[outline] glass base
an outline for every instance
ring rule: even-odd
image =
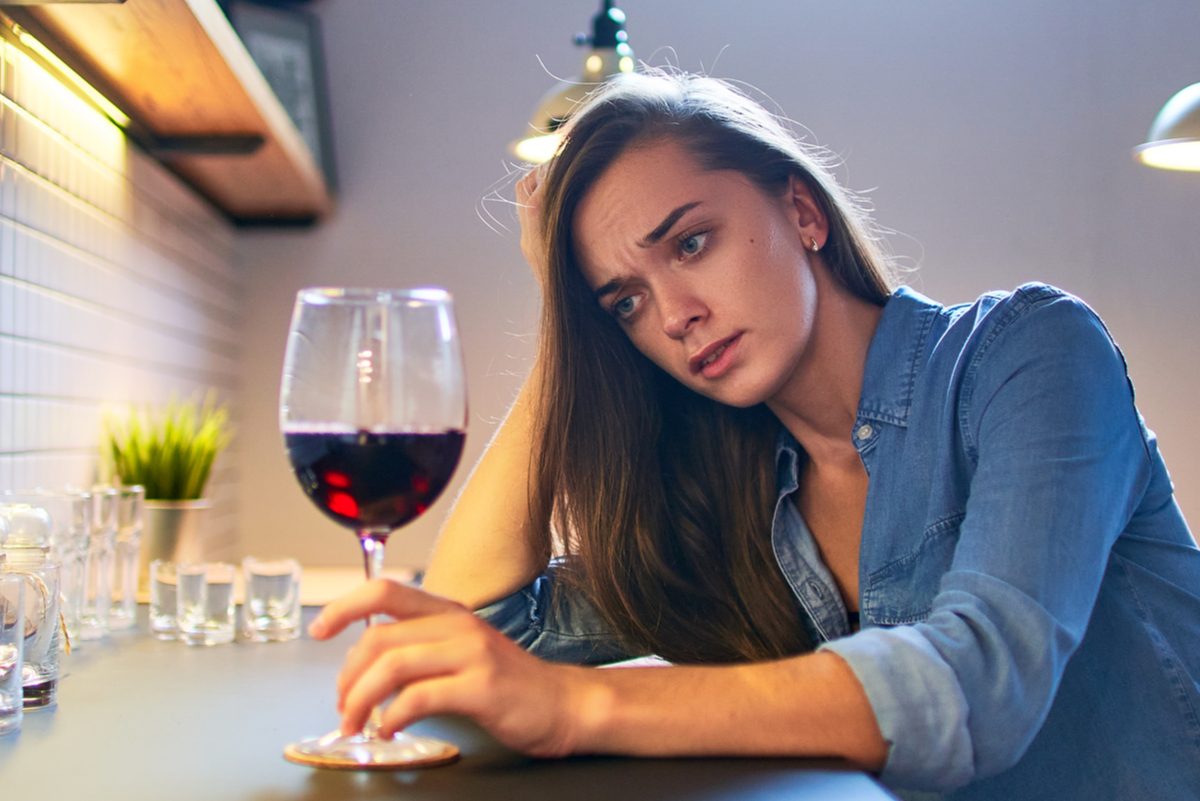
[[[334,732],[321,737],[306,739],[287,746],[284,751],[284,757],[291,762],[316,768],[350,770],[390,770],[438,766],[456,761],[461,754],[455,745],[435,739],[398,732],[392,738],[386,739],[359,734],[347,736]]]
[[[232,643],[236,637],[232,623],[222,626],[204,625],[193,628],[182,628],[178,630],[176,638],[190,646],[212,646]]]
[[[255,642],[284,642],[296,639],[300,636],[300,628],[298,624],[290,621],[281,620],[262,623],[255,621],[244,622],[241,628],[241,632],[244,639]]]
[[[25,710],[30,710],[48,708],[56,704],[57,688],[57,679],[51,678],[24,684],[23,689],[23,706]]]

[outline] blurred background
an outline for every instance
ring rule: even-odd
[[[958,302],[1029,280],[1049,281],[1078,294],[1099,311],[1126,354],[1142,412],[1157,434],[1191,524],[1200,524],[1200,442],[1192,408],[1200,392],[1196,299],[1200,294],[1200,174],[1149,170],[1130,157],[1167,98],[1200,78],[1200,5],[1193,0],[1009,0],[1003,4],[970,0],[744,0],[620,0],[637,59],[745,82],[765,94],[843,160],[838,177],[870,200],[909,285],[942,302]],[[228,233],[235,372],[228,381],[238,438],[220,466],[231,554],[289,554],[309,565],[352,565],[360,559],[349,534],[321,516],[300,492],[285,459],[277,426],[279,372],[295,290],[308,285],[443,285],[455,294],[468,366],[471,409],[466,453],[453,486],[425,517],[390,540],[389,565],[421,566],[456,491],[518,390],[532,358],[539,296],[519,252],[509,175],[516,167],[507,145],[524,132],[533,108],[558,77],[579,76],[585,51],[571,42],[598,10],[594,0],[508,0],[502,3],[441,3],[400,0],[315,0],[299,4],[320,21],[338,179],[333,212],[313,227],[237,228]]]

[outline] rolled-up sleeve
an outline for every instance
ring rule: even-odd
[[[1047,717],[1067,662],[1083,638],[1113,545],[1133,513],[1149,479],[1149,457],[1122,358],[1097,316],[1069,295],[1040,296],[989,331],[966,364],[958,400],[958,426],[967,458],[974,463],[968,502],[950,568],[942,578],[929,615],[920,623],[892,628],[869,628],[821,647],[842,656],[860,681],[890,748],[882,779],[896,786],[945,791],[1004,770],[1019,760]]]
[[[597,611],[581,594],[566,585],[558,576],[563,563],[558,559],[549,565],[546,571],[529,585],[476,611],[477,615],[534,655],[552,661],[579,664],[598,664],[617,661],[644,655],[629,652],[610,632]]]

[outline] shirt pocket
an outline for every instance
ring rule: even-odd
[[[918,544],[912,549],[869,574],[866,588],[862,593],[862,602],[867,620],[876,625],[903,625],[923,621],[928,617],[942,577],[950,568],[959,537],[960,525],[966,514],[960,512],[940,519],[925,530]]]

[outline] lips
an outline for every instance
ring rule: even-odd
[[[703,373],[707,376],[714,366],[722,363],[722,358],[731,346],[735,345],[741,336],[741,332],[732,336],[711,343],[692,356],[688,362],[690,371],[694,374]]]

